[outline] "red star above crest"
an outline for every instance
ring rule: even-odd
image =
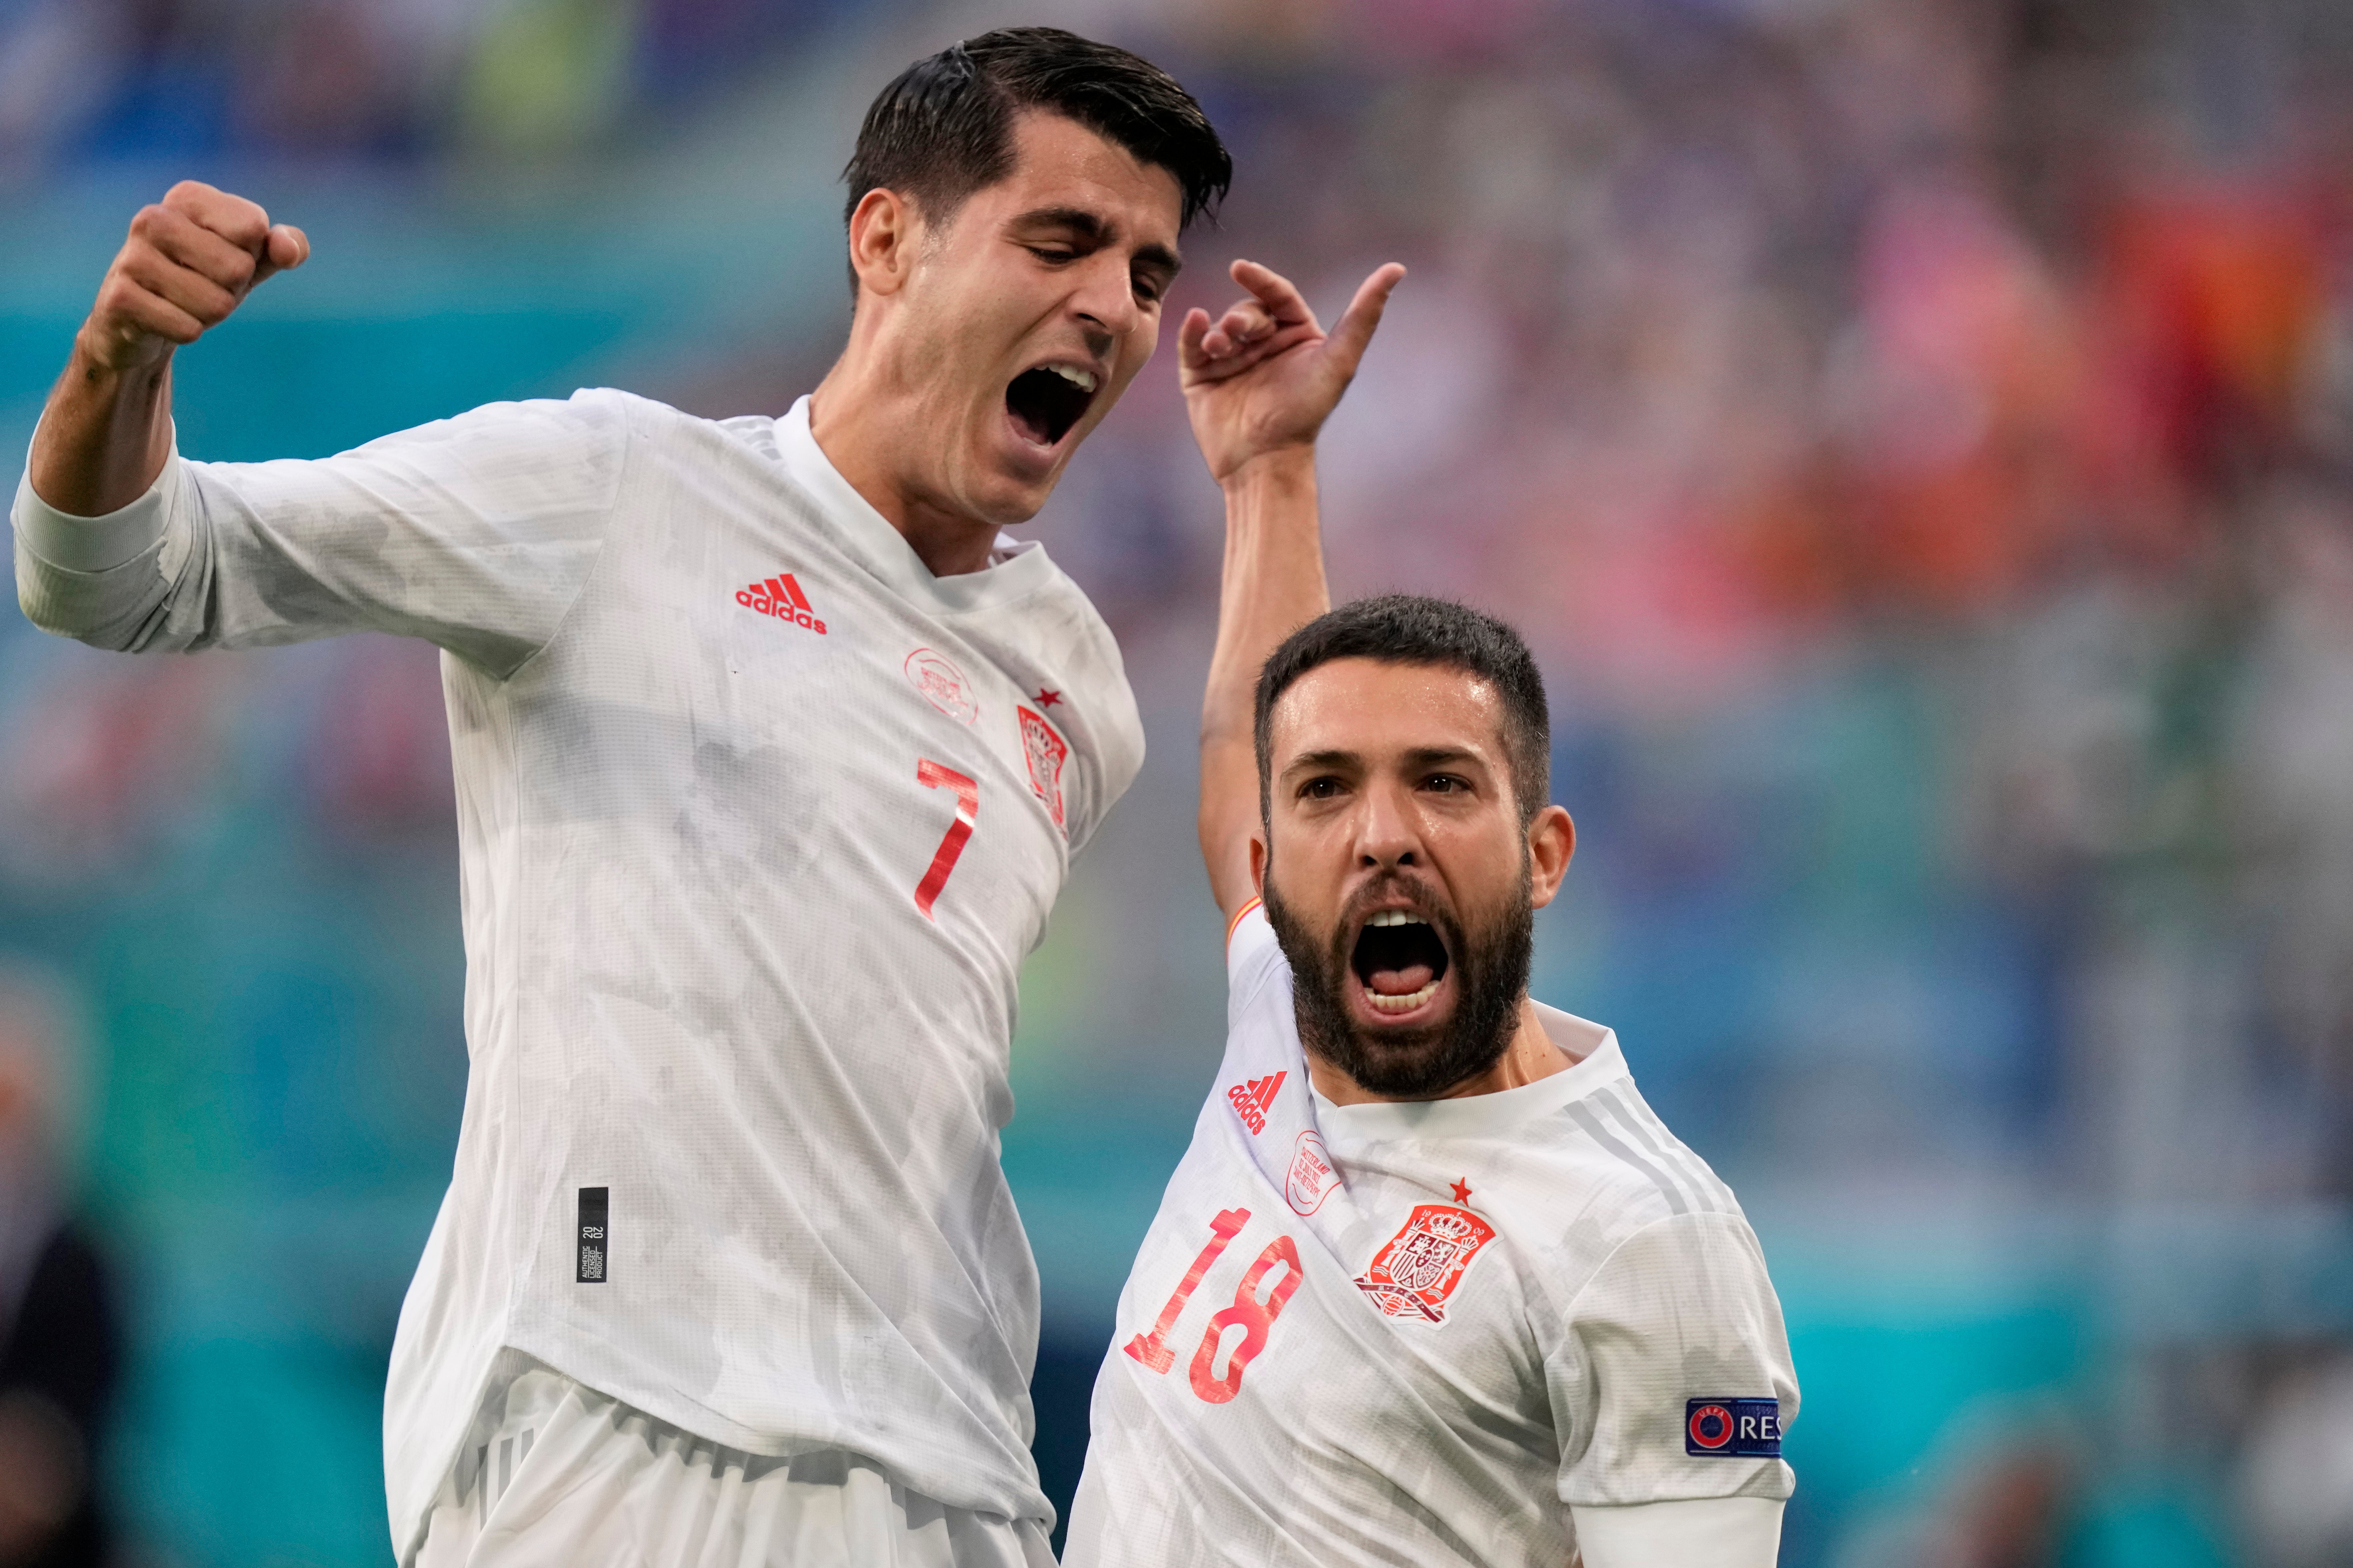
[[[1060,691],[1041,687],[1034,699],[1041,709],[1050,708],[1062,700]]]
[[[1459,1204],[1467,1204],[1472,1190],[1466,1180],[1459,1179],[1451,1185],[1455,1201]]]

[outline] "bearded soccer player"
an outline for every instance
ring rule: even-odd
[[[1029,1456],[1036,1270],[997,1162],[1018,960],[1038,942],[1071,860],[1138,770],[1144,739],[1115,646],[1090,604],[1039,548],[999,531],[1035,514],[1071,455],[1152,354],[1185,224],[1223,194],[1230,164],[1195,101],[1135,56],[1048,28],[993,32],[916,63],[874,101],[847,174],[854,320],[839,363],[786,415],[707,421],[613,390],[483,408],[322,460],[213,465],[178,456],[170,415],[171,357],[309,247],[249,201],[189,183],[138,216],[43,416],[14,513],[20,602],[37,624],[111,649],[150,652],[264,645],[371,628],[440,646],[459,807],[470,1074],[455,1171],[397,1330],[385,1410],[386,1489],[399,1560],[431,1564],[1047,1564],[1051,1513]],[[1227,400],[1235,434],[1305,384],[1271,364]],[[1361,300],[1359,345],[1385,289]]]
[[[1181,369],[1204,454],[1229,491],[1229,530],[1220,627],[1205,703],[1199,828],[1212,889],[1229,922],[1229,1036],[1217,1082],[1131,1274],[1093,1402],[1092,1442],[1064,1560],[1069,1568],[1460,1563],[1518,1568],[1762,1568],[1774,1562],[1791,1476],[1778,1451],[1798,1396],[1780,1313],[1757,1243],[1731,1193],[1642,1100],[1612,1031],[1529,999],[1533,917],[1560,889],[1575,845],[1571,817],[1549,800],[1547,711],[1539,673],[1519,636],[1493,619],[1442,600],[1393,595],[1329,611],[1316,528],[1311,428],[1270,449],[1239,445],[1217,413],[1228,380],[1264,374],[1313,321],[1269,293],[1180,333]]]

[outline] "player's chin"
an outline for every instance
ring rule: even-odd
[[[1050,447],[1039,444],[1008,420],[985,438],[977,471],[987,476],[986,495],[976,498],[992,521],[1005,526],[1027,521],[1041,509],[1056,486],[1079,439],[1076,431]]]
[[[1059,466],[1041,474],[1028,466],[1008,464],[997,451],[983,451],[963,470],[955,488],[957,502],[971,518],[995,528],[1017,527],[1030,521],[1049,500],[1061,474]]]

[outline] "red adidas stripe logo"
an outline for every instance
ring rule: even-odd
[[[815,616],[812,606],[792,573],[785,573],[738,590],[734,595],[738,604],[824,636],[827,624]]]
[[[1288,1072],[1280,1071],[1272,1075],[1232,1086],[1228,1091],[1228,1097],[1245,1124],[1254,1135],[1263,1131],[1266,1113]]]

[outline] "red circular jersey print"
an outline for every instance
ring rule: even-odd
[[[1730,1412],[1721,1405],[1706,1405],[1692,1412],[1688,1421],[1688,1431],[1692,1442],[1704,1449],[1720,1449],[1731,1442],[1734,1433],[1734,1422]]]
[[[942,713],[969,726],[976,718],[977,705],[970,685],[960,669],[945,657],[928,647],[919,647],[909,655],[903,665],[905,674],[916,689]]]

